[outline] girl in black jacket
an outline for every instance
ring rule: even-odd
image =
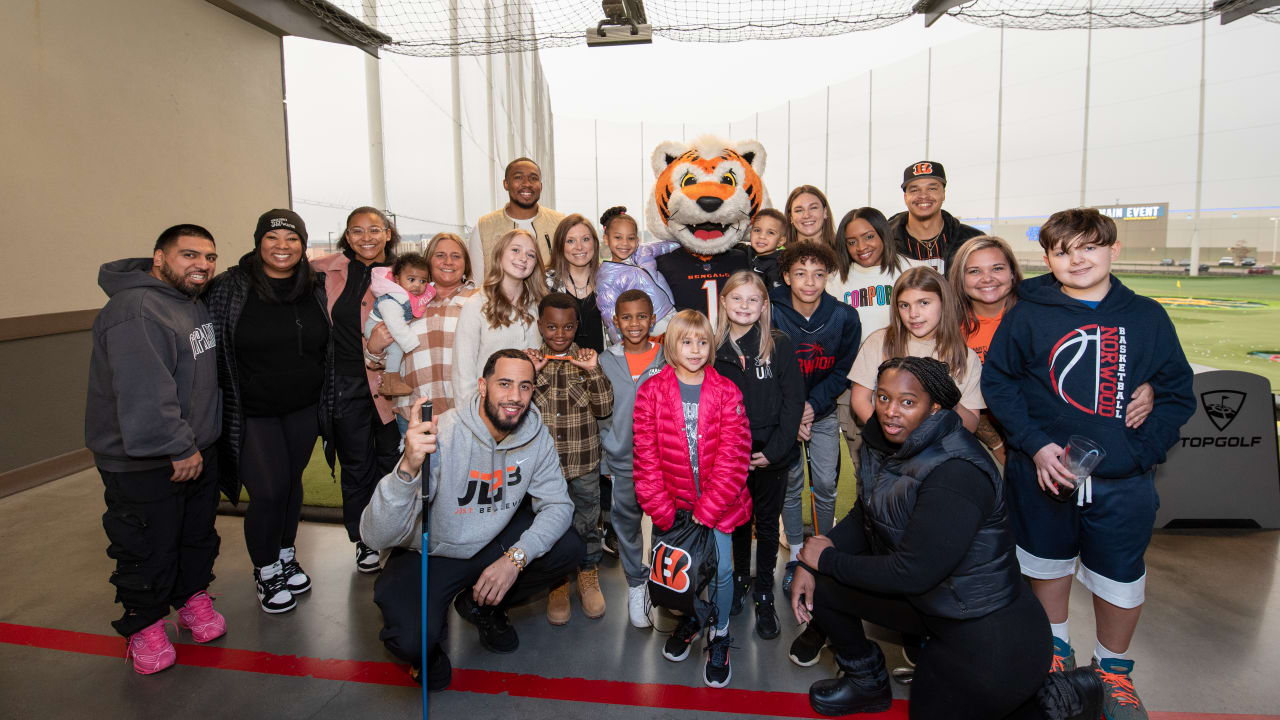
[[[306,228],[301,218],[289,210],[273,210],[261,216],[254,237],[256,248],[216,279],[208,297],[217,343],[218,375],[223,394],[223,431],[220,441],[220,485],[231,502],[238,504],[242,482],[250,497],[243,525],[247,549],[253,563],[256,588],[262,609],[269,613],[283,613],[296,607],[295,595],[309,590],[311,581],[296,559],[295,544],[302,503],[302,474],[310,459],[319,434],[328,435],[332,401],[332,347],[323,280],[312,271],[305,256]]]
[[[874,412],[864,429],[858,503],[827,537],[818,535],[805,542],[792,589],[792,609],[798,621],[816,624],[833,648],[842,676],[813,684],[809,700],[816,711],[828,715],[886,711],[893,701],[882,651],[864,635],[863,620],[928,639],[919,657],[911,690],[909,718],[1038,719],[1099,718],[1102,699],[1102,683],[1090,668],[1050,674],[1052,640],[1046,615],[1020,579],[999,470],[953,410],[961,396],[944,363],[932,358],[908,357],[888,359],[878,367]]]
[[[757,548],[753,598],[756,609],[756,633],[765,639],[773,639],[780,633],[773,597],[773,584],[778,548],[778,525],[787,469],[797,456],[797,436],[805,399],[805,389],[791,342],[784,333],[771,329],[770,305],[765,287],[758,274],[748,270],[736,272],[727,280],[721,292],[718,313],[715,370],[733,381],[741,390],[752,433],[752,453],[747,483],[752,499]],[[753,523],[746,523],[733,532],[734,594],[731,615],[740,613],[752,584],[750,554]]]

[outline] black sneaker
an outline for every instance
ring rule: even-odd
[[[753,578],[749,575],[739,574],[735,574],[733,580],[733,595],[730,616],[736,616],[741,613],[745,605],[753,583]]]
[[[728,685],[732,676],[732,670],[729,656],[732,640],[726,629],[725,634],[716,636],[711,639],[707,648],[707,658],[704,668],[704,684],[713,688],[722,688]]]
[[[381,570],[380,561],[380,555],[378,551],[371,548],[359,540],[356,549],[356,565],[358,570],[363,573],[376,573]]]
[[[438,647],[430,656],[427,665],[426,680],[428,692],[439,692],[447,689],[451,682],[451,676],[452,668],[451,663],[446,653]],[[422,680],[418,679],[420,685]]]
[[[510,624],[505,611],[493,606],[477,606],[472,599],[468,588],[455,597],[454,606],[463,619],[477,627],[481,645],[489,651],[500,654],[514,653],[519,647],[519,640],[515,630]]]
[[[610,523],[603,524],[602,539],[602,551],[606,554],[616,558],[619,555],[617,534]]]
[[[791,597],[791,589],[795,573],[799,563],[798,561],[788,561],[785,566],[785,572],[782,587],[782,592],[789,601]]]
[[[686,616],[681,618],[679,623],[666,642],[663,649],[663,656],[667,659],[674,662],[680,662],[688,657],[692,640],[698,635],[699,625],[695,617]]]
[[[779,620],[774,605],[774,599],[771,592],[755,592],[754,599],[756,619],[755,626],[756,633],[763,639],[769,640],[777,638],[780,632]]]
[[[793,663],[803,667],[808,667],[817,663],[820,657],[821,651],[826,643],[826,637],[810,622],[806,628],[793,642],[789,650],[789,656]]]
[[[290,611],[296,607],[296,601],[288,588],[281,564],[278,560],[270,566],[262,568],[254,568],[254,576],[257,594],[262,610],[267,613],[274,614]],[[261,573],[265,570],[272,570],[270,577],[263,578]]]

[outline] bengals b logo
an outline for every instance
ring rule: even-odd
[[[933,173],[932,164],[929,162],[921,162],[913,166],[913,176],[930,175]]]
[[[650,581],[679,593],[687,591],[690,586],[689,570],[691,562],[689,555],[682,549],[670,546],[665,543],[661,542],[654,549]]]

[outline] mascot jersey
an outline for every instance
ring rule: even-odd
[[[657,258],[655,265],[670,287],[676,310],[693,309],[706,313],[714,322],[717,314],[718,294],[726,279],[734,272],[751,268],[747,254],[738,244],[746,239],[751,222],[757,211],[769,205],[769,197],[761,178],[764,171],[765,153],[761,144],[753,140],[730,142],[711,136],[702,136],[690,144],[669,141],[660,144],[652,154],[651,165],[657,179],[646,209],[647,229],[661,240],[676,240],[681,247]]]
[[[740,246],[717,255],[695,255],[682,247],[657,258],[657,267],[672,289],[674,303],[676,310],[692,309],[704,313],[715,323],[718,313],[718,296],[726,280],[735,272],[752,268],[746,253]]]

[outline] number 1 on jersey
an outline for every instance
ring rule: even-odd
[[[701,286],[706,293],[706,312],[711,324],[713,331],[715,330],[718,316],[718,286],[715,279],[706,279]]]

